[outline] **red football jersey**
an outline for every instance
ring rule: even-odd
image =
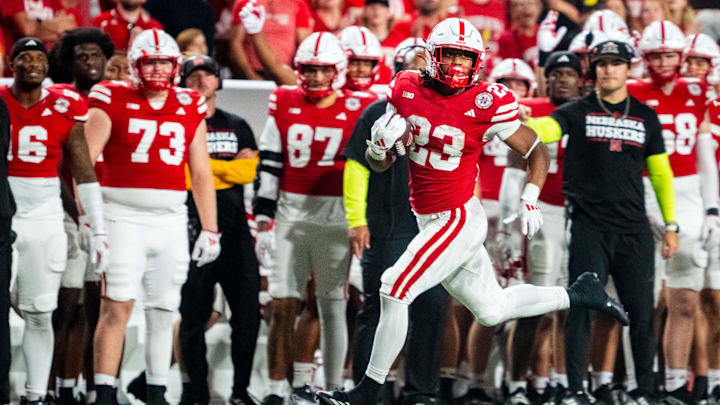
[[[103,186],[112,187],[159,189],[166,190],[186,190],[184,166],[187,162],[189,146],[192,141],[198,126],[204,119],[207,108],[204,97],[191,90],[177,88],[171,89],[163,106],[157,110],[152,107],[143,93],[135,87],[119,81],[107,81],[94,85],[89,95],[89,108],[100,108],[108,114],[112,121],[111,135],[103,150]]]
[[[545,183],[540,193],[539,200],[552,205],[560,206],[564,206],[564,196],[562,190],[564,155],[564,151],[568,140],[567,136],[563,135],[561,141],[548,144],[546,144],[551,158],[550,165]],[[520,104],[528,106],[532,109],[531,117],[540,117],[549,116],[557,107],[550,102],[548,97],[540,98],[527,98],[519,100]]]
[[[720,163],[720,98],[718,98],[708,104],[708,111],[711,127],[711,133],[715,142],[716,146],[715,151],[716,160]]]
[[[126,51],[129,47],[130,32],[134,27],[138,27],[144,30],[156,28],[155,29],[163,30],[162,24],[157,20],[141,15],[135,23],[128,22],[117,10],[117,7],[100,14],[93,19],[93,26],[100,28],[110,36],[115,46],[115,51]]]
[[[368,105],[377,100],[377,96],[371,93],[342,91],[333,105],[323,109],[308,101],[303,90],[296,86],[281,86],[272,93],[269,99],[269,113],[275,120],[279,133],[283,159],[283,171],[279,186],[280,190],[304,195],[323,196],[342,196],[343,172],[346,159],[340,154],[352,134],[355,123],[362,112]]]
[[[77,122],[85,122],[87,115],[87,107],[78,93],[70,90],[52,89],[43,89],[43,95],[40,101],[31,107],[26,109],[14,98],[8,86],[0,86],[0,96],[7,105],[11,120],[11,142],[8,158],[8,175],[18,177],[32,177],[53,178],[58,177],[58,166],[62,153],[62,145],[68,138],[70,131]]]
[[[697,167],[695,147],[699,125],[703,121],[706,109],[706,85],[695,79],[682,78],[677,80],[671,95],[664,94],[660,88],[649,81],[628,81],[628,90],[631,95],[654,109],[657,113],[663,129],[663,136],[666,150],[675,177],[697,174]]]
[[[419,73],[414,71],[404,71],[397,74],[388,100],[413,127],[413,143],[409,149],[410,165],[410,198],[413,209],[420,214],[435,213],[459,207],[472,197],[478,170],[477,164],[483,143],[498,135],[505,140],[519,127],[517,98],[502,84],[481,83],[458,94],[444,97],[422,84]]]

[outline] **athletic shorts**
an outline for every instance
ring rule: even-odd
[[[316,296],[337,299],[344,299],[349,267],[349,251],[347,239],[347,228],[346,224],[329,225],[301,222],[287,222],[277,219],[274,227],[276,248],[273,254],[273,267],[268,278],[268,291],[273,298],[293,298],[302,299],[306,284],[313,272],[316,288]]]

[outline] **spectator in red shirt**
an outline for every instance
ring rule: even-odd
[[[296,48],[304,39],[312,33],[309,8],[304,0],[265,0],[260,2],[265,8],[267,15],[262,31],[264,35],[272,46],[281,63],[291,65]],[[240,20],[239,13],[248,0],[237,0],[232,11],[233,23],[230,44],[230,66],[235,77],[253,80],[261,80],[265,79],[262,66],[256,55],[247,33]]]
[[[327,31],[337,34],[343,29],[348,26],[350,22],[348,18],[344,13],[343,8],[343,0],[311,0],[311,7],[312,9],[311,16],[313,24],[312,32],[320,32]]]
[[[443,6],[443,0],[415,0],[415,4],[416,12],[412,21],[410,32],[412,37],[427,38],[435,25],[448,16],[444,7]]]
[[[498,50],[498,41],[500,37],[505,30],[506,22],[506,13],[505,0],[459,0],[459,5],[461,9],[461,13],[465,19],[469,20],[481,34],[490,54],[497,54]]]
[[[498,42],[499,47],[498,56],[503,59],[510,58],[517,58],[523,60],[532,66],[536,66],[538,58],[537,41],[537,31],[539,27],[539,18],[542,11],[542,5],[541,0],[510,0],[509,5],[509,29],[502,34]]]
[[[100,14],[93,21],[93,25],[101,29],[110,35],[117,51],[125,52],[136,35],[145,30],[154,28],[163,29],[163,25],[156,20],[152,19],[142,6],[147,0],[119,0],[116,7]]]
[[[51,49],[54,42],[58,40],[64,31],[75,28],[77,24],[75,16],[67,11],[60,0],[0,0],[0,23],[5,35],[5,49],[10,49],[15,41],[22,37],[31,36],[39,38],[44,41],[47,49]]]

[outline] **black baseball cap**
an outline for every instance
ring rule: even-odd
[[[222,88],[222,79],[220,69],[220,65],[212,58],[208,56],[195,56],[186,60],[181,67],[181,75],[180,86],[185,87],[186,78],[195,71],[199,69],[203,69],[219,78],[220,80],[218,90]]]
[[[546,79],[554,69],[561,67],[569,67],[576,71],[580,77],[582,74],[582,68],[580,60],[575,53],[567,51],[558,51],[551,54],[546,62],[544,73]]]
[[[634,57],[635,53],[632,47],[626,42],[614,40],[609,40],[600,43],[591,49],[590,54],[590,62],[593,67],[598,60],[607,59],[618,60],[630,64],[633,57]]]
[[[23,37],[16,41],[13,46],[11,52],[11,60],[12,60],[21,53],[25,51],[30,51],[35,50],[43,52],[46,56],[48,54],[46,49],[43,43],[39,38],[33,37]]]
[[[379,4],[384,5],[384,6],[389,8],[389,0],[365,0],[364,4],[365,6],[373,4]]]

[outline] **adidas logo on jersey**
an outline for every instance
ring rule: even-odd
[[[646,104],[651,107],[655,107],[659,105],[659,101],[655,99],[650,99],[646,101]]]
[[[186,115],[186,114],[185,110],[181,107],[176,111],[176,115]]]
[[[301,113],[301,109],[299,108],[291,107],[293,108],[289,108],[288,112],[291,114],[298,115],[302,114]]]
[[[134,110],[138,110],[140,109],[140,105],[135,103],[128,102],[127,104],[126,102],[126,108],[129,109]]]
[[[42,117],[49,116],[53,113],[49,110],[51,109],[45,108],[41,115]]]
[[[686,107],[694,107],[695,105],[695,104],[692,99],[688,99],[688,100],[685,104]]]
[[[343,112],[342,112],[335,117],[335,118],[339,120],[347,120],[347,117],[345,113]]]
[[[473,109],[470,109],[463,114],[466,116],[467,116],[475,118],[476,116]]]

